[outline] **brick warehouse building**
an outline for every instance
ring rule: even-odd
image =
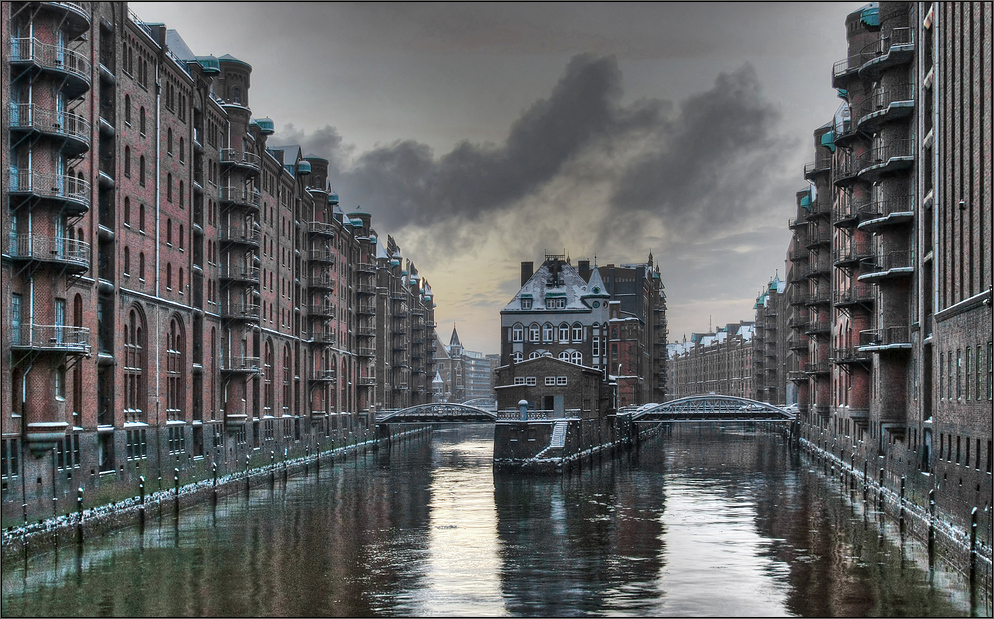
[[[708,333],[692,333],[689,341],[670,343],[667,348],[670,359],[670,391],[673,399],[696,395],[719,394],[754,399],[756,392],[753,382],[757,376],[753,360],[757,351],[754,344],[755,322],[732,323]]]
[[[67,507],[78,486],[112,498],[115,487],[133,495],[139,474],[151,480],[178,467],[184,479],[207,472],[215,461],[223,474],[256,451],[299,450],[320,439],[342,442],[369,425],[374,410],[430,401],[433,375],[434,309],[431,288],[388,236],[385,243],[363,211],[345,213],[329,188],[328,161],[291,146],[269,145],[273,121],[253,118],[249,105],[251,65],[232,57],[195,56],[175,31],[141,22],[122,2],[13,3],[3,3],[2,95],[5,145],[2,271],[4,319],[1,367],[3,519],[40,516],[53,514],[53,497]]]
[[[980,537],[990,543],[992,468],[992,230],[992,6],[988,3],[872,2],[849,15],[845,23],[850,55],[833,66],[831,84],[843,101],[834,119],[814,132],[815,160],[804,167],[809,186],[797,194],[797,217],[790,221],[793,236],[788,255],[790,380],[795,382],[803,435],[815,445],[870,471],[884,470],[888,488],[896,488],[903,477],[913,501],[926,506],[928,492],[935,489],[936,507],[962,529],[969,530],[972,510],[977,507]]]

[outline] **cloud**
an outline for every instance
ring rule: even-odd
[[[406,250],[415,248],[424,269],[478,246],[482,237],[498,234],[510,252],[534,254],[537,248],[566,248],[577,256],[597,254],[608,259],[631,261],[651,249],[658,255],[689,244],[746,232],[777,213],[793,193],[797,171],[785,163],[783,155],[794,144],[777,133],[782,116],[765,97],[755,71],[747,64],[734,71],[718,75],[711,89],[688,98],[676,106],[655,97],[623,104],[622,75],[614,56],[574,55],[548,97],[534,102],[511,124],[504,142],[479,144],[464,141],[440,157],[429,146],[413,140],[396,141],[356,155],[335,128],[328,126],[309,133],[288,126],[278,137],[280,142],[293,142],[332,161],[329,177],[347,209],[359,206],[373,214],[375,228],[394,235]]]

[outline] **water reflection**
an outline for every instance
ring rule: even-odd
[[[277,477],[272,487],[240,492],[174,517],[170,507],[151,514],[144,536],[133,529],[88,542],[81,556],[72,549],[28,560],[27,569],[8,569],[3,574],[4,615],[90,616],[279,615],[675,615],[877,615],[944,616],[965,614],[971,608],[963,580],[947,572],[926,572],[915,558],[915,545],[876,523],[876,514],[842,500],[838,486],[794,458],[775,438],[725,430],[708,432],[685,427],[617,461],[606,460],[565,478],[494,476],[491,469],[492,427],[450,427],[379,452],[288,479]]]

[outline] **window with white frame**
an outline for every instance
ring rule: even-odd
[[[523,342],[523,326],[520,324],[515,324],[512,328],[512,333],[511,342]]]
[[[514,377],[514,385],[524,385],[525,383],[525,378],[523,377]]]
[[[547,343],[553,342],[554,340],[555,329],[551,323],[546,323],[543,327],[543,341]]]
[[[545,300],[545,304],[547,309],[564,309],[566,306],[566,297],[547,297]]]
[[[527,378],[526,376],[526,386],[535,386],[537,385],[537,381],[536,377],[532,376],[528,376]]]
[[[522,297],[520,301],[522,310],[531,310],[533,301],[531,297]]]
[[[570,359],[570,352],[568,351],[563,351],[559,353],[558,358],[561,360],[565,361],[569,361]]]
[[[559,328],[559,339],[560,343],[569,343],[570,330],[569,325],[565,323],[562,323]]]
[[[538,343],[540,340],[540,328],[537,323],[533,323],[529,328],[529,340],[534,343]]]
[[[539,351],[531,351],[533,352],[529,353],[528,359],[534,359],[539,357],[543,354]]]
[[[573,342],[582,342],[583,330],[581,324],[575,323],[572,328],[572,338]]]
[[[567,384],[567,377],[565,376],[560,376],[556,377],[556,384],[562,386],[568,385]]]
[[[548,386],[555,386],[557,377],[553,376],[546,376],[545,379],[545,385]]]
[[[593,336],[592,341],[592,354],[596,359],[600,354],[600,336]]]
[[[578,351],[574,351],[571,355],[571,362],[582,366],[582,353]]]
[[[515,363],[519,363],[523,361],[523,353],[519,351],[512,353],[511,357]]]

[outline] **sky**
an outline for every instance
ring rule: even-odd
[[[864,3],[402,3],[133,3],[130,8],[143,20],[176,29],[196,55],[232,55],[252,65],[249,104],[255,118],[273,118],[277,130],[269,144],[301,144],[305,152],[331,160],[330,179],[344,209],[371,212],[377,233],[392,236],[435,292],[437,331],[446,343],[455,324],[464,347],[484,353],[499,353],[500,312],[520,288],[520,263],[562,253],[600,265],[645,262],[651,253],[666,288],[670,342],[727,323],[754,319],[754,301],[775,274],[782,278],[797,192],[807,187],[802,165],[815,157],[813,131],[831,120],[840,103],[829,81],[832,63],[846,56],[844,18]]]

